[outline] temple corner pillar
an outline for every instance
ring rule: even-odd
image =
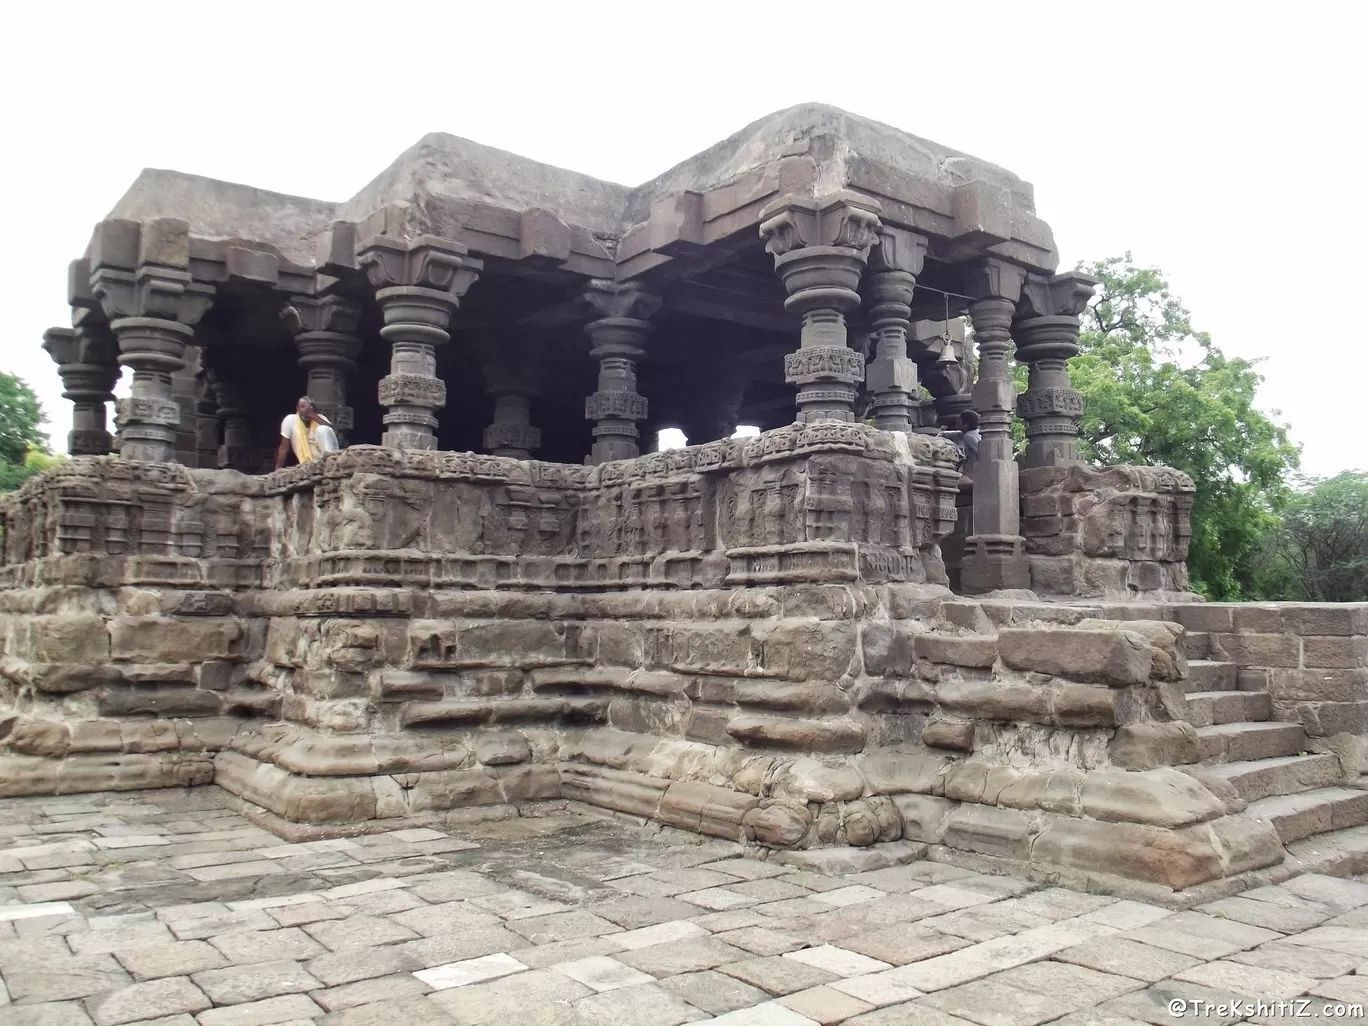
[[[1014,457],[1011,424],[1017,394],[1007,358],[1012,341],[1011,326],[1026,274],[1021,268],[991,257],[969,271],[965,291],[973,297],[968,307],[979,355],[978,378],[972,393],[973,406],[979,416],[981,439],[973,477],[972,534],[966,539],[961,574],[961,589],[971,595],[1003,590],[1028,590],[1031,578],[1020,528],[1019,471]]]
[[[107,403],[114,401],[113,391],[119,375],[117,342],[109,326],[90,309],[73,309],[73,328],[55,327],[44,333],[43,347],[56,364],[63,387],[63,397],[73,403],[72,429],[67,436],[67,452],[72,456],[109,454],[114,449],[114,440],[107,428]]]
[[[590,356],[599,363],[597,391],[586,399],[585,418],[594,422],[592,450],[586,462],[592,465],[637,457],[640,453],[638,423],[648,418],[648,400],[637,392],[637,365],[646,355],[646,344],[655,329],[648,319],[660,308],[660,296],[635,283],[620,283],[596,280],[590,283],[584,294],[585,299],[600,316],[585,327],[591,342]]]
[[[117,340],[119,364],[132,370],[131,396],[118,402],[119,450],[123,459],[150,462],[174,461],[183,416],[172,377],[187,366],[187,347],[194,343],[194,327],[211,305],[214,287],[194,280],[189,269],[190,235],[187,221],[160,217],[149,221],[106,220],[96,227],[87,258],[72,263],[72,305],[102,309]]]
[[[1012,329],[1017,342],[1016,360],[1028,366],[1028,385],[1017,401],[1017,410],[1025,424],[1027,443],[1024,464],[1027,468],[1067,465],[1079,463],[1078,436],[1085,397],[1071,385],[1068,363],[1079,351],[1080,316],[1093,295],[1098,280],[1075,271],[1048,277],[1029,276],[1024,285]]]
[[[880,204],[872,198],[845,189],[816,199],[797,195],[784,196],[761,211],[759,230],[788,294],[784,309],[801,316],[800,347],[785,357],[785,380],[798,387],[796,423],[824,421],[854,422],[856,389],[865,377],[865,361],[860,352],[849,347],[846,316],[860,305],[859,286],[870,251],[878,239]]]

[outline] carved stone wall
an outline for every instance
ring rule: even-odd
[[[562,798],[773,849],[902,841],[1168,892],[1281,862],[1278,836],[1201,775],[1193,726],[1176,717],[1164,691],[1184,675],[1178,624],[1059,625],[1059,606],[1021,604],[994,618],[990,604],[958,601],[947,591],[937,543],[952,528],[958,478],[944,442],[821,422],[587,468],[454,453],[357,448],[265,477],[96,458],[72,459],[0,503],[5,543],[0,588],[0,795],[26,795],[216,783],[242,798],[247,813],[285,835],[430,820],[484,807]]]
[[[1074,463],[1070,466],[1026,468],[1020,474],[1022,521],[1032,590],[1041,595],[1114,598],[1180,595],[1189,591],[1187,563],[1195,489],[1190,477],[1169,468],[1117,466],[1097,469]]]

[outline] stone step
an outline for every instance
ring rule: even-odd
[[[1231,690],[1189,692],[1187,696],[1188,722],[1197,728],[1241,722],[1267,721],[1272,713],[1269,696],[1262,692],[1246,692]]]
[[[1272,796],[1250,802],[1246,811],[1253,818],[1272,824],[1285,845],[1316,834],[1368,825],[1368,792],[1346,787],[1325,787],[1293,794]]]
[[[1201,632],[1186,632],[1181,641],[1182,650],[1186,658],[1190,660],[1207,660],[1210,655],[1210,641],[1209,634]]]
[[[1188,660],[1189,677],[1184,681],[1185,690],[1192,692],[1232,691],[1237,689],[1238,675],[1238,668],[1235,664],[1201,659]]]
[[[1307,744],[1304,728],[1299,724],[1280,722],[1251,722],[1243,721],[1196,728],[1203,763],[1215,763],[1245,761],[1296,755],[1306,750]]]
[[[1339,761],[1334,755],[1316,754],[1244,761],[1237,761],[1208,766],[1205,772],[1223,778],[1230,782],[1242,799],[1252,802],[1271,796],[1293,794],[1313,789],[1339,785],[1342,779]]]
[[[1357,876],[1368,872],[1368,825],[1309,836],[1287,845],[1288,856],[1283,866],[1293,874],[1314,873],[1337,876]]]

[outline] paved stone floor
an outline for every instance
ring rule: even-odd
[[[1367,1001],[1368,883],[1309,875],[1183,913],[924,862],[839,877],[743,858],[732,845],[565,814],[464,825],[458,830],[413,829],[349,839],[287,844],[238,815],[223,792],[207,789],[0,801],[0,1023],[10,1026],[301,1026],[315,1022],[334,1026],[663,1026],[707,1020],[722,1026],[925,1026],[1085,1024],[1360,1021]]]

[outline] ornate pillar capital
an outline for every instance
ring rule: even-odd
[[[804,422],[821,420],[854,421],[855,386],[864,379],[864,357],[849,348],[845,316],[859,306],[858,286],[871,250],[879,239],[879,203],[867,196],[843,190],[818,199],[788,195],[761,211],[760,234],[788,293],[785,309],[802,317],[799,349],[785,358],[786,380],[799,387],[797,421]]]
[[[1066,465],[1078,462],[1077,430],[1084,410],[1084,396],[1071,386],[1067,361],[1079,353],[1080,316],[1093,295],[1097,279],[1074,271],[1049,277],[1030,275],[1023,288],[1012,329],[1017,341],[1017,360],[1029,366],[1028,387],[1017,400],[1017,411],[1026,423],[1027,445],[1025,464],[1029,467]]]
[[[119,362],[133,371],[130,397],[119,402],[120,452],[124,459],[160,462],[173,460],[176,450],[176,433],[181,421],[181,410],[172,393],[171,375],[186,366],[185,351],[193,339],[193,329],[212,303],[214,287],[194,280],[189,267],[190,233],[187,221],[160,217],[149,221],[107,220],[96,227],[87,258],[72,264],[72,304],[102,309],[118,341]]]
[[[378,234],[358,247],[357,262],[376,291],[384,321],[380,335],[391,344],[391,373],[379,382],[379,402],[387,408],[382,445],[403,449],[436,449],[437,411],[445,406],[446,384],[436,375],[435,347],[450,340],[446,329],[452,312],[484,267],[480,261],[470,257],[465,246],[428,236],[405,240]]]
[[[597,391],[586,399],[585,418],[595,422],[594,441],[588,462],[594,464],[637,457],[640,453],[638,423],[648,416],[648,400],[637,392],[637,363],[646,356],[646,342],[655,329],[648,319],[658,311],[661,301],[659,296],[635,283],[619,283],[595,280],[584,291],[584,299],[593,310],[602,315],[585,326],[591,342],[590,356],[600,362]]]

